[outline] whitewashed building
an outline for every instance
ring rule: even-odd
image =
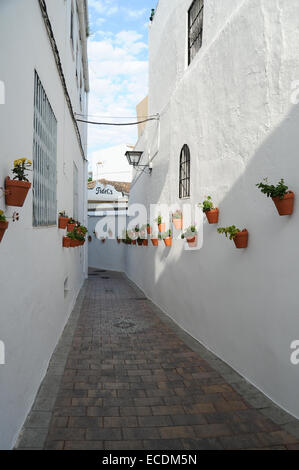
[[[197,251],[184,251],[182,240],[174,240],[172,249],[148,247],[142,250],[127,248],[126,271],[130,278],[181,327],[230,365],[275,402],[299,418],[299,366],[291,361],[291,343],[299,338],[298,293],[299,266],[297,261],[298,253],[299,212],[296,206],[292,216],[279,217],[272,200],[267,198],[254,186],[266,177],[275,184],[283,177],[290,189],[299,194],[298,128],[299,123],[298,91],[299,69],[299,1],[293,0],[160,0],[149,30],[149,115],[160,114],[159,121],[148,122],[135,150],[144,151],[141,164],[151,164],[152,174],[136,172],[131,186],[130,203],[159,204],[180,204],[185,201],[195,205],[210,194],[220,210],[219,226],[235,225],[249,230],[249,244],[247,250],[237,250],[232,242],[219,235],[215,226],[205,223],[203,248]],[[180,163],[187,156],[185,190],[180,192]]]
[[[0,449],[8,449],[12,447],[30,409],[55,347],[66,323],[87,273],[87,248],[62,249],[62,238],[65,232],[57,227],[58,212],[63,211],[87,225],[87,192],[86,125],[75,121],[75,113],[87,114],[87,99],[89,87],[87,51],[88,21],[87,0],[10,0],[0,2],[0,77],[2,96],[5,89],[5,100],[0,101],[0,137],[1,145],[0,168],[0,208],[8,218],[9,226],[0,245],[0,332],[1,350],[5,349],[5,360],[0,363]],[[11,218],[15,208],[6,206],[3,189],[6,176],[12,177],[11,171],[14,159],[25,157],[33,161],[33,171],[29,175],[32,187],[22,208],[18,208],[20,220],[13,223]]]
[[[95,180],[104,179],[112,181],[127,182],[132,182],[132,169],[123,157],[123,156],[127,150],[131,150],[133,147],[125,144],[121,144],[94,152],[90,156],[90,161],[91,177]],[[101,127],[98,132],[102,132]]]

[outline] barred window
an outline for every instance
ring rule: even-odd
[[[43,226],[56,225],[57,217],[57,154],[57,122],[49,101],[37,73],[35,71],[34,102],[34,130],[33,153],[33,226]]]
[[[179,181],[179,197],[182,198],[186,198],[190,197],[190,152],[189,147],[185,144],[182,149],[181,151],[180,158]]]
[[[188,63],[190,64],[201,47],[202,46],[203,26],[203,18],[204,4],[204,0],[194,0],[188,12]]]

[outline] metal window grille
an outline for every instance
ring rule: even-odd
[[[79,202],[78,183],[79,185],[78,176],[78,169],[75,163],[73,163],[73,218],[76,220],[78,220],[79,216]]]
[[[201,47],[202,46],[203,24],[204,0],[194,0],[188,12],[188,63],[190,64]]]
[[[57,156],[57,122],[49,101],[37,73],[35,71],[34,100],[34,128],[33,151],[33,226],[43,226],[56,225],[57,219]]]
[[[180,159],[179,182],[179,197],[181,198],[185,198],[190,197],[190,152],[189,147],[185,144],[181,150]]]

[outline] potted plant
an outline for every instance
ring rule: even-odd
[[[31,166],[32,166],[32,162],[26,158],[22,158],[14,161],[14,167],[11,172],[15,175],[12,181],[9,177],[6,177],[5,182],[5,195],[6,205],[11,206],[22,207],[24,203],[27,196],[28,192],[31,187],[31,184],[27,178],[28,175],[25,174],[26,171],[29,171]]]
[[[67,233],[67,236],[70,240],[70,245],[71,247],[75,247],[79,246],[79,239],[78,241],[76,235],[75,230],[72,231]]]
[[[70,218],[66,215],[65,211],[60,211],[59,214],[58,225],[59,229],[66,229],[69,219]]]
[[[176,212],[172,214],[172,220],[173,224],[177,230],[181,230],[183,227],[183,221],[182,212],[181,210],[177,210]]]
[[[143,239],[142,242],[143,242],[143,246],[148,246],[148,239]]]
[[[159,245],[159,238],[151,238],[152,245],[156,247]],[[161,236],[160,237],[161,239]]]
[[[201,207],[203,212],[205,213],[208,220],[209,224],[217,224],[219,219],[219,209],[214,207],[211,196],[207,196],[207,199],[203,201],[203,202],[199,204],[199,207]]]
[[[246,248],[248,244],[248,238],[249,234],[247,229],[242,230],[238,229],[235,225],[227,227],[219,228],[218,229],[218,233],[223,234],[231,240],[235,240],[234,241],[236,248]]]
[[[64,236],[66,237],[63,237],[63,247],[67,248],[71,247],[71,243],[72,239],[68,236]]]
[[[9,222],[7,221],[3,211],[1,209],[0,211],[0,242],[1,242],[5,233],[5,232],[8,228]]]
[[[271,197],[278,211],[279,215],[283,216],[286,215],[290,215],[293,213],[294,201],[295,195],[293,191],[288,191],[288,186],[286,186],[283,179],[280,180],[276,186],[268,184],[268,180],[266,177],[264,180],[256,185],[261,191],[263,193],[267,195],[267,197]]]
[[[162,235],[164,243],[166,244],[164,245],[168,247],[172,246],[172,232],[173,231],[169,230]]]
[[[183,234],[181,236],[182,239],[186,239],[187,243],[188,243],[189,247],[196,247],[197,245],[197,243],[198,233],[195,225],[191,225],[191,226],[187,228]]]
[[[70,218],[68,219],[67,228],[67,232],[72,232],[74,229],[76,225],[76,221],[72,218]]]
[[[165,223],[164,223],[161,215],[159,215],[156,220],[156,221],[158,225],[158,229],[160,233],[164,233],[165,231]]]
[[[138,246],[142,246],[143,244],[143,239],[138,236],[137,241]]]
[[[147,227],[147,234],[150,235],[151,235],[151,228],[150,224],[147,224],[146,229]]]

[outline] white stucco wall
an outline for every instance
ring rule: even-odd
[[[150,28],[150,69],[149,114],[161,113],[160,125],[151,122],[136,147],[145,151],[144,161],[152,158],[153,174],[138,176],[132,185],[130,203],[179,203],[178,192],[179,154],[184,143],[188,144],[191,152],[191,203],[196,204],[209,194],[220,209],[220,226],[235,224],[250,231],[249,245],[246,250],[236,250],[233,243],[218,234],[215,226],[204,225],[204,247],[198,252],[184,252],[182,242],[176,240],[172,249],[150,247],[146,250],[127,250],[126,274],[157,304],[184,329],[214,352],[277,403],[299,418],[299,367],[290,363],[290,345],[299,335],[297,280],[299,276],[297,235],[299,224],[299,216],[297,206],[292,217],[279,217],[272,201],[260,193],[254,185],[267,176],[276,183],[282,176],[291,189],[299,193],[298,166],[298,145],[299,108],[290,102],[292,82],[299,79],[298,43],[299,39],[299,3],[294,0],[205,0],[203,46],[190,66],[187,66],[186,23],[190,0],[160,0],[154,20]]]
[[[5,343],[6,364],[0,366],[0,449],[8,449],[12,447],[30,409],[54,349],[66,323],[87,272],[87,247],[68,250],[62,248],[62,238],[65,232],[56,227],[44,228],[34,228],[32,224],[32,190],[30,190],[23,208],[19,208],[20,221],[15,223],[9,220],[9,228],[0,245],[0,296],[1,300],[0,315],[0,340]],[[11,0],[0,4],[0,47],[1,51],[0,78],[6,85],[6,105],[0,105],[0,136],[1,146],[0,169],[0,186],[4,186],[4,178],[9,175],[15,159],[21,157],[33,158],[33,121],[34,69],[38,73],[57,120],[57,211],[66,210],[70,216],[73,212],[73,162],[77,165],[79,176],[79,216],[81,221],[86,221],[86,192],[87,168],[82,158],[74,128],[66,103],[52,52],[38,3],[34,0]],[[64,15],[66,2],[60,2],[60,8],[57,3],[56,18]],[[14,209],[5,207],[4,198],[0,198],[0,207],[10,217]],[[65,298],[64,283],[67,277],[69,291]]]

